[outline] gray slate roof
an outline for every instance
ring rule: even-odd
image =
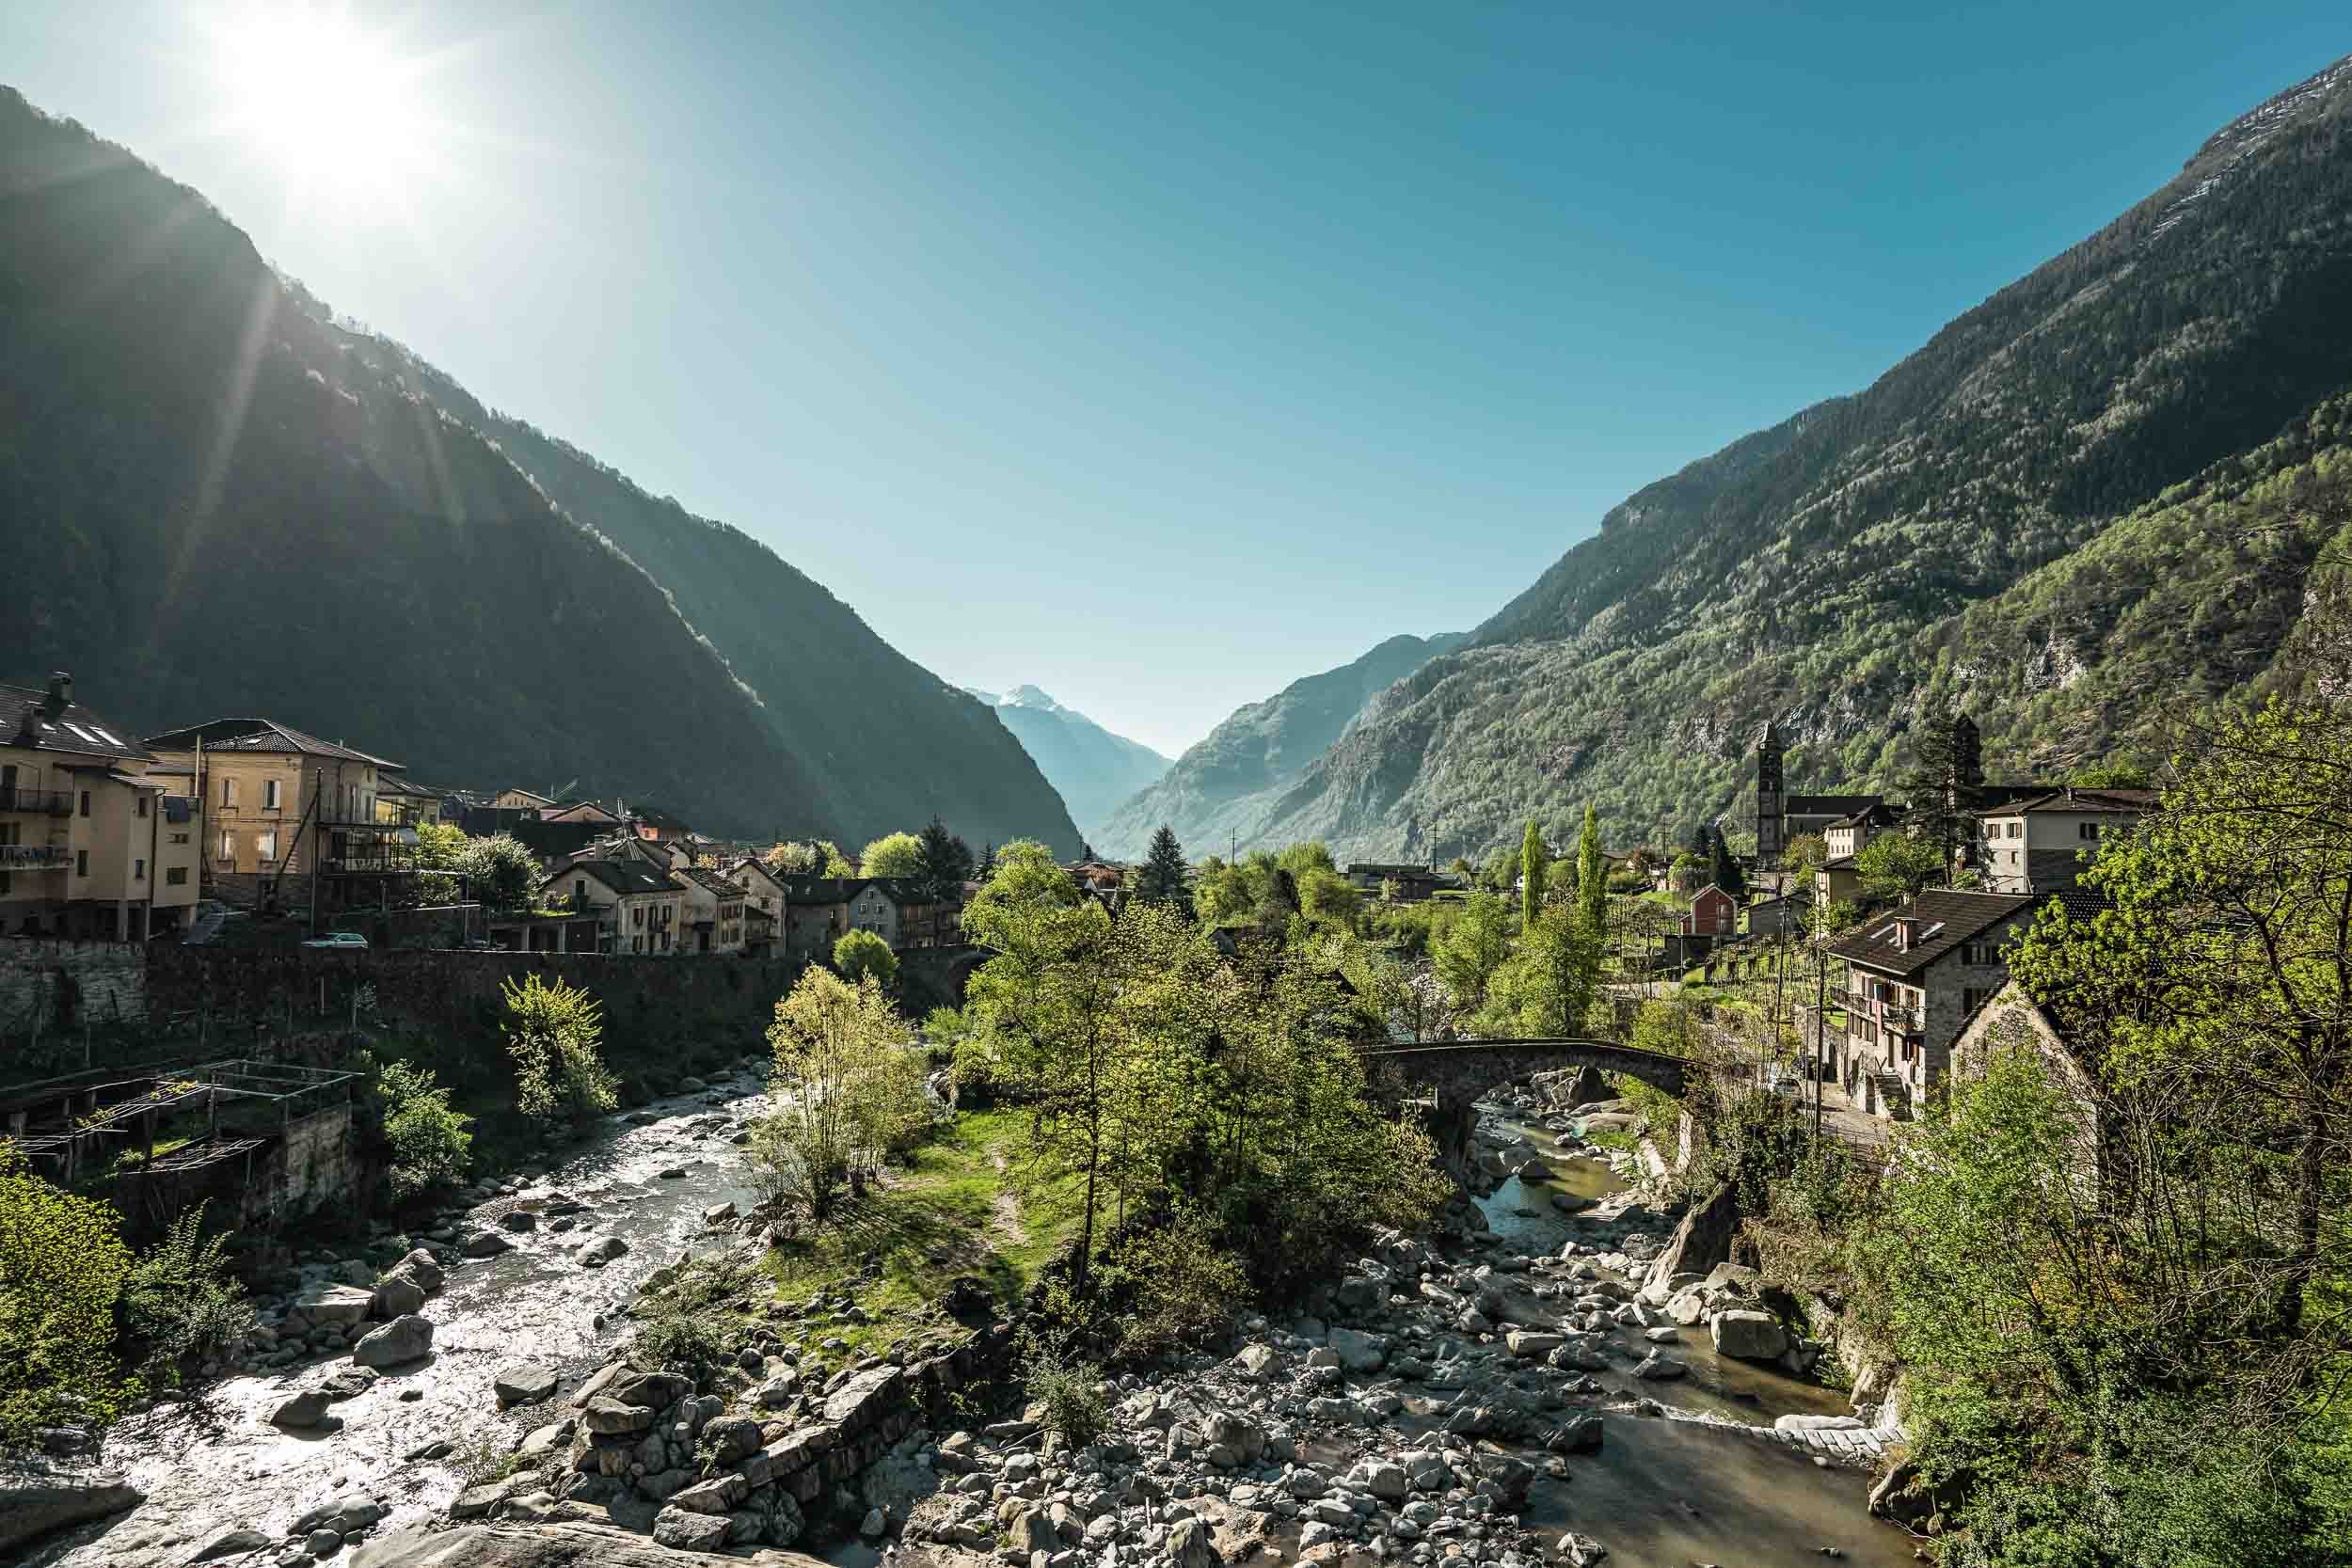
[[[0,685],[0,744],[104,758],[152,761],[152,753],[126,736],[129,732],[101,719],[82,705],[68,703],[51,711],[47,690]]]

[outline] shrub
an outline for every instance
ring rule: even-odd
[[[640,1329],[631,1346],[630,1360],[643,1370],[677,1372],[699,1382],[720,1366],[724,1354],[720,1324],[711,1314],[664,1307],[657,1310]]]
[[[379,1069],[376,1087],[389,1105],[382,1127],[391,1153],[387,1178],[394,1199],[404,1200],[437,1188],[453,1186],[463,1180],[469,1167],[472,1117],[454,1111],[449,1103],[451,1088],[435,1085],[433,1070],[395,1060]]]
[[[1087,1448],[1109,1429],[1110,1418],[1099,1367],[1069,1359],[1061,1353],[1032,1342],[1023,1386],[1027,1397],[1041,1406],[1043,1424],[1075,1449]]]
[[[798,1192],[817,1220],[827,1217],[852,1171],[876,1155],[903,1142],[928,1119],[930,1107],[922,1089],[921,1054],[909,1047],[906,1032],[870,975],[853,987],[825,971],[810,969],[777,1005],[769,1036],[774,1055],[777,1085],[789,1092],[760,1135],[771,1141],[771,1153],[764,1159],[771,1180],[785,1180],[785,1152],[797,1165]]]
[[[1224,1330],[1249,1293],[1247,1275],[1241,1260],[1219,1245],[1215,1225],[1196,1212],[1189,1212],[1168,1225],[1132,1235],[1120,1243],[1102,1268],[1105,1289],[1117,1295],[1124,1286],[1127,1302],[1116,1352],[1120,1357],[1147,1357]]]
[[[122,1378],[116,1359],[114,1308],[135,1260],[118,1234],[121,1216],[110,1207],[62,1191],[31,1173],[20,1149],[0,1138],[0,1447],[25,1442],[35,1428],[70,1424],[102,1428],[112,1420],[137,1386]]]
[[[150,1386],[176,1386],[181,1364],[207,1356],[238,1340],[252,1327],[255,1316],[240,1284],[228,1275],[227,1234],[203,1235],[203,1203],[180,1214],[154,1248],[138,1259],[124,1281],[119,1310],[125,1338],[143,1353],[141,1373]]]
[[[617,1105],[617,1087],[600,1059],[601,1006],[592,994],[559,979],[551,986],[534,972],[518,983],[509,976],[501,985],[509,1022],[502,1031],[516,1071],[518,1110],[542,1123],[561,1117],[576,1123],[612,1110]]]
[[[856,929],[844,934],[834,944],[834,966],[843,979],[855,986],[870,974],[879,986],[888,987],[896,977],[898,961],[885,940],[874,931]]]

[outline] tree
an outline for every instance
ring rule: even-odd
[[[1784,850],[1783,863],[1799,878],[1808,875],[1826,862],[1828,857],[1826,841],[1820,833],[1800,833],[1789,839]]]
[[[771,847],[761,855],[762,863],[771,870],[781,874],[801,875],[824,874],[824,858],[818,846],[797,842],[782,842]]]
[[[509,833],[469,840],[462,867],[469,875],[472,895],[488,910],[503,912],[531,909],[541,881],[539,861],[532,851]]]
[[[2153,779],[2150,769],[2137,763],[2121,760],[2110,760],[2077,770],[2068,782],[2075,787],[2098,789],[2127,788],[2145,788],[2153,786]]]
[[[1533,926],[1542,911],[1545,903],[1550,857],[1537,820],[1530,819],[1524,832],[1520,858],[1521,917],[1523,926]]]
[[[922,842],[914,834],[902,832],[888,834],[866,845],[858,858],[858,875],[870,878],[914,878],[921,875],[922,863]]]
[[[860,928],[848,931],[835,942],[833,953],[834,968],[843,979],[855,986],[869,978],[879,987],[885,989],[895,981],[898,960],[887,942],[878,932]]]
[[[1709,867],[1709,878],[1712,884],[1737,899],[1745,894],[1744,877],[1724,838],[1719,832],[1713,838]]]
[[[831,841],[816,841],[814,847],[821,862],[819,869],[822,876],[832,879],[850,878],[858,874],[857,868],[838,847]]]
[[[421,872],[456,873],[465,870],[470,840],[456,824],[427,821],[416,825],[415,864]],[[421,877],[417,892],[421,902],[429,904],[446,904],[457,901],[460,884],[453,874]]]
[[[964,882],[972,878],[975,862],[969,847],[961,838],[950,834],[936,816],[920,834],[917,878],[924,898],[932,903],[961,902]]]
[[[1877,900],[1906,901],[1931,886],[1941,885],[1949,872],[1945,853],[1933,839],[1899,831],[1883,832],[1871,839],[1854,858],[1854,868],[1865,895]]]
[[[469,1160],[472,1117],[454,1111],[450,1104],[451,1088],[435,1085],[432,1069],[394,1060],[379,1068],[374,1087],[385,1102],[382,1129],[390,1155],[386,1175],[394,1200],[403,1201],[432,1190],[454,1186],[464,1180]]]
[[[593,995],[560,979],[550,985],[533,971],[517,982],[512,975],[501,983],[507,1019],[502,1030],[517,1078],[517,1109],[544,1126],[561,1119],[576,1124],[616,1108],[618,1085],[600,1060],[601,1006]]]
[[[1510,955],[1511,940],[1508,911],[1500,895],[1479,891],[1469,895],[1458,913],[1434,942],[1434,966],[1461,1013],[1474,1013],[1485,1004],[1492,978]]]
[[[992,841],[986,845],[975,871],[975,879],[984,883],[993,877],[996,866],[996,849]]]
[[[1169,827],[1164,823],[1153,834],[1145,861],[1136,875],[1136,895],[1146,899],[1184,901],[1187,895],[1188,870],[1180,843]]]
[[[1695,828],[1687,852],[1700,863],[1706,863],[1711,860],[1715,836],[1715,831],[1711,822],[1702,819]]]
[[[782,1106],[764,1125],[771,1161],[786,1168],[777,1185],[793,1189],[819,1223],[830,1217],[852,1174],[898,1142],[924,1115],[919,1055],[911,1049],[908,1032],[869,974],[852,984],[824,970],[805,970],[790,993],[778,1001],[769,1034]]]
[[[1897,778],[1909,812],[1906,830],[1936,847],[1945,864],[1967,840],[1974,825],[1969,814],[1981,798],[1980,767],[1971,749],[1974,729],[1963,716],[1956,716],[1939,695],[1926,699],[1907,736],[1908,765]]]
[[[109,1425],[137,1387],[123,1378],[115,1355],[115,1308],[135,1259],[119,1237],[120,1214],[110,1206],[62,1191],[33,1174],[14,1142],[0,1138],[0,1449],[28,1441],[37,1429],[71,1425]]]

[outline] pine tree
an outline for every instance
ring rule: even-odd
[[[976,879],[984,883],[993,877],[996,867],[996,850],[992,841],[984,845],[984,849],[975,874]]]
[[[960,897],[962,883],[971,877],[974,864],[970,848],[960,837],[950,834],[936,816],[918,837],[918,878],[925,896],[931,902],[948,902]]]
[[[1137,874],[1136,887],[1138,895],[1148,899],[1183,900],[1186,892],[1188,869],[1181,846],[1169,826],[1163,824],[1152,836],[1146,860]]]
[[[1713,827],[1709,822],[1702,820],[1695,830],[1690,847],[1691,852],[1702,862],[1709,860],[1712,853],[1712,845],[1716,835]]]
[[[1897,779],[1909,813],[1907,830],[1937,847],[1946,863],[1969,838],[1970,813],[1980,801],[1981,773],[1972,723],[1963,716],[1955,716],[1941,698],[1931,697],[1925,702],[1908,737],[1909,766]]]
[[[1587,803],[1579,842],[1577,898],[1580,919],[1586,931],[1597,942],[1606,924],[1607,895],[1605,861],[1594,806]]]
[[[1719,832],[1713,835],[1709,858],[1709,878],[1714,886],[1737,898],[1744,893],[1744,878],[1724,837]]]
[[[1522,902],[1522,927],[1532,927],[1541,913],[1546,896],[1549,864],[1549,854],[1537,821],[1531,819],[1526,827],[1521,852]]]

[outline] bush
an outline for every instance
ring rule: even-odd
[[[111,1207],[66,1193],[32,1174],[14,1143],[0,1138],[0,1447],[24,1443],[40,1427],[68,1425],[103,1428],[137,1388],[121,1376],[116,1357],[114,1308],[135,1260],[118,1234],[121,1216]]]
[[[1042,1407],[1043,1425],[1065,1440],[1073,1449],[1083,1449],[1096,1441],[1110,1426],[1109,1411],[1099,1367],[1069,1359],[1061,1353],[1031,1341],[1024,1383],[1025,1396]]]
[[[472,840],[467,844],[459,868],[470,876],[472,895],[488,910],[502,911],[530,909],[540,882],[539,862],[533,851],[508,833]]]
[[[437,1188],[454,1186],[464,1180],[469,1164],[472,1118],[450,1107],[451,1088],[435,1086],[433,1070],[398,1061],[386,1064],[377,1073],[376,1088],[388,1103],[382,1130],[391,1154],[387,1176],[393,1198],[403,1201]]]
[[[142,1354],[141,1374],[150,1386],[177,1386],[182,1364],[201,1359],[241,1339],[253,1327],[254,1314],[240,1284],[229,1276],[225,1233],[205,1238],[201,1222],[206,1205],[200,1203],[175,1219],[161,1242],[135,1263],[124,1282],[119,1313],[126,1340]]]
[[[601,1006],[593,995],[560,979],[550,986],[534,972],[518,984],[510,977],[501,984],[509,1022],[502,1031],[516,1071],[518,1110],[542,1123],[562,1117],[576,1123],[613,1110],[617,1103],[617,1084],[600,1061]]]
[[[873,931],[858,929],[846,933],[836,942],[834,951],[834,966],[841,977],[855,986],[870,974],[879,986],[886,988],[896,979],[898,960],[885,940]]]
[[[1188,1212],[1166,1226],[1134,1234],[1119,1243],[1101,1268],[1104,1291],[1126,1302],[1115,1352],[1121,1358],[1138,1358],[1168,1351],[1223,1331],[1248,1295],[1248,1275],[1240,1259],[1219,1245],[1215,1224],[1197,1212]]]
[[[629,1360],[642,1370],[676,1372],[699,1383],[721,1365],[724,1353],[721,1326],[711,1314],[666,1307],[657,1310],[639,1330],[630,1351]]]

